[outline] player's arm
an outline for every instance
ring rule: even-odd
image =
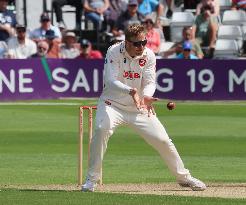
[[[142,92],[143,97],[141,101],[141,107],[145,108],[148,110],[148,114],[150,117],[150,114],[156,114],[152,105],[153,102],[158,100],[158,98],[153,97],[154,93],[156,89],[156,59],[154,53],[151,53],[148,57],[148,61],[143,73],[143,80],[142,84],[143,88],[143,94]]]
[[[114,92],[118,92],[131,95],[136,106],[139,110],[140,103],[140,99],[136,89],[129,86],[125,84],[118,80],[119,71],[120,67],[119,56],[110,50],[109,50],[106,56],[104,70],[105,70],[104,79],[105,87],[111,88],[110,89]]]
[[[112,51],[113,50],[109,50],[107,54],[105,59],[104,70],[105,71],[104,76],[104,81],[105,87],[108,87],[113,91],[127,94],[131,91],[129,90],[132,88],[127,85],[118,80],[120,65],[119,61],[117,57]]]
[[[143,73],[143,80],[142,84],[143,88],[142,95],[145,96],[153,96],[156,88],[156,58],[154,53],[152,52],[150,52],[148,57],[146,66],[145,67]]]

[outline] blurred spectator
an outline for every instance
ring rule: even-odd
[[[63,44],[62,44],[60,48],[61,58],[67,58],[72,59],[78,57],[80,53],[79,45],[75,43],[77,42],[75,33],[73,32],[67,32],[64,36],[63,42],[65,43]]]
[[[8,47],[8,58],[19,59],[24,59],[28,58],[32,55],[37,52],[37,48],[36,43],[28,38],[26,34],[26,27],[23,25],[18,25],[17,23],[16,28],[17,36],[15,37],[10,38],[7,43]]]
[[[201,1],[202,0],[184,0],[184,10],[188,9],[191,10],[196,10],[197,6]]]
[[[0,41],[0,59],[7,57],[8,46],[7,45],[5,41]]]
[[[106,14],[106,12],[109,7],[109,0],[84,0],[84,6],[85,14],[85,18],[90,20],[93,22],[94,26],[94,28],[98,28],[99,30],[103,29],[102,27],[103,25],[104,17]]]
[[[117,21],[115,26],[113,27],[112,32],[114,36],[119,36],[124,35],[124,30],[130,25],[134,23],[139,23],[139,24],[143,21],[145,17],[140,13],[138,11],[138,1],[136,0],[129,0],[128,7],[127,5],[127,10],[123,13],[120,16]]]
[[[56,37],[55,32],[52,30],[47,30],[46,33],[45,38],[46,36],[46,40],[49,46],[49,49],[47,53],[47,58],[59,58],[61,57],[60,52],[60,40],[57,38]]]
[[[110,3],[107,13],[106,17],[107,21],[107,23],[110,27],[112,29],[120,15],[121,15],[121,13],[125,12],[127,8],[127,4],[126,1],[122,0],[111,0]]]
[[[157,0],[138,0],[138,11],[145,16],[150,14],[154,16],[156,16],[155,20],[154,20],[156,24],[158,18],[163,15],[164,11],[164,6]],[[131,2],[131,0],[128,1]]]
[[[201,47],[206,47],[205,52],[205,57],[211,58],[212,57],[216,41],[217,33],[218,29],[218,25],[217,16],[216,18],[213,14],[212,16],[212,7],[209,5],[207,5],[202,8],[202,13],[196,17],[195,24],[194,22],[193,29],[193,34],[197,40]]]
[[[177,57],[177,59],[198,59],[198,57],[191,53],[192,47],[192,43],[189,41],[185,41],[182,46],[182,53],[180,53]]]
[[[46,57],[47,55],[48,49],[49,51],[49,46],[47,42],[45,41],[39,41],[37,44],[37,52],[30,57]]]
[[[154,28],[154,23],[151,17],[150,16],[146,16],[145,21],[144,19],[143,23],[145,26],[147,31],[147,35],[146,36],[147,42],[146,47],[150,48],[156,55],[159,53],[160,49],[161,40],[159,31],[158,30]]]
[[[53,0],[52,3],[52,5],[54,9],[58,26],[59,28],[59,25],[64,26],[66,27],[63,19],[62,8],[63,6],[68,5],[74,6],[76,9],[76,29],[80,30],[81,28],[81,20],[83,5],[83,0]]]
[[[16,19],[15,14],[11,11],[7,9],[8,1],[9,0],[0,0],[0,41],[7,41],[8,38],[14,35],[15,31],[14,29],[16,24]]]
[[[175,44],[168,50],[165,52],[164,53],[164,57],[167,57],[174,54],[179,55],[182,51],[182,46],[185,41],[187,41],[191,42],[192,46],[192,48],[191,52],[195,55],[200,59],[202,59],[204,56],[203,52],[199,44],[194,38],[193,34],[192,27],[184,27],[182,33],[183,38],[182,41]]]
[[[76,58],[91,59],[102,59],[103,57],[102,53],[98,50],[94,50],[92,49],[92,45],[90,41],[86,39],[82,39],[80,42],[81,50],[80,55]]]
[[[208,5],[211,7],[211,14],[219,18],[220,18],[220,4],[219,0],[201,0],[201,1],[197,6],[196,11],[196,15],[202,14],[201,13],[203,8]]]
[[[241,10],[246,10],[246,0],[232,0],[232,4],[231,9],[234,10],[243,9]]]
[[[42,15],[41,13],[40,20],[41,25],[40,27],[33,30],[30,34],[30,38],[36,42],[40,41],[41,40],[45,40],[46,36],[46,32],[49,30],[53,30],[54,32],[55,37],[61,40],[61,33],[58,27],[52,25],[51,22],[50,18],[48,14],[49,13],[43,13]]]

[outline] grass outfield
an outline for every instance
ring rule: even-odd
[[[78,121],[78,105],[94,105],[95,101],[62,100],[64,101],[47,101],[61,103],[74,103],[74,105],[0,105],[0,185],[33,185],[38,184],[42,185],[49,184],[75,184],[77,180]],[[187,168],[191,170],[193,175],[207,182],[246,182],[246,153],[245,149],[246,145],[245,129],[246,121],[246,103],[232,102],[225,103],[207,102],[203,103],[183,102],[178,102],[176,110],[168,111],[165,107],[165,102],[161,101],[156,104],[156,111],[160,119],[164,124],[170,136],[173,140]],[[156,152],[139,137],[126,127],[120,127],[110,140],[103,167],[103,183],[150,183],[173,182],[174,180]],[[17,200],[14,204],[28,204],[28,200],[44,197],[51,202],[44,203],[40,202],[34,204],[79,204],[78,199],[88,201],[82,204],[102,204],[102,200],[106,204],[118,204],[111,201],[114,199],[122,204],[149,204],[163,204],[163,199],[171,204],[182,204],[183,200],[190,204],[202,204],[200,198],[193,199],[189,197],[164,197],[144,195],[130,197],[126,195],[93,193],[87,194],[76,192],[58,192],[20,191],[12,189],[3,189],[0,193],[0,204],[10,204],[7,199],[15,196]],[[241,204],[241,200],[203,198],[205,204]],[[87,163],[86,149],[84,162],[85,168]],[[98,198],[99,202],[92,201]],[[87,139],[83,142],[87,144]]]

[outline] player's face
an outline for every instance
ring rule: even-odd
[[[129,55],[132,56],[138,56],[142,55],[144,50],[147,43],[146,37],[144,33],[137,36],[138,37],[133,38],[129,41],[130,40],[126,40],[126,49]]]

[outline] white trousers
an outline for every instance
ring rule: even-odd
[[[157,115],[151,115],[149,118],[147,113],[143,114],[134,112],[128,112],[124,110],[119,109],[111,105],[108,105],[101,101],[97,106],[96,121],[94,132],[91,143],[89,164],[87,178],[93,182],[97,182],[100,178],[100,172],[102,165],[103,157],[107,148],[107,144],[110,137],[118,126],[123,124],[127,125],[137,132],[145,141],[158,151],[160,155],[163,160],[167,165],[172,174],[175,176],[178,181],[184,181],[190,175],[189,170],[185,169],[182,161],[172,141],[167,134],[165,129],[156,116]]]

